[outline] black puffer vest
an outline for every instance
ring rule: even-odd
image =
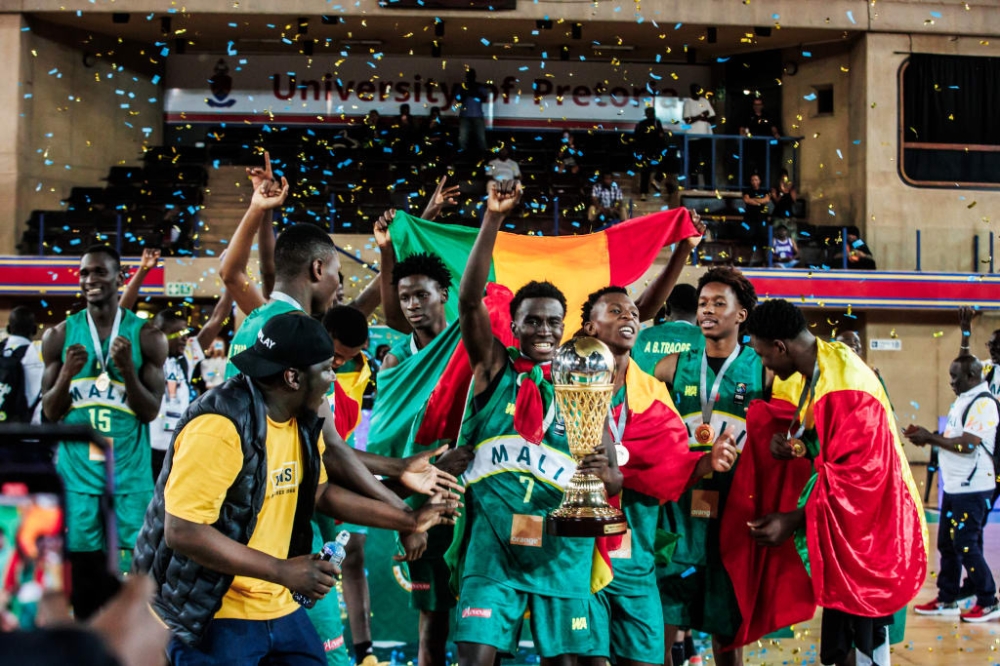
[[[167,547],[164,537],[164,488],[171,469],[174,450],[172,442],[156,485],[154,497],[146,512],[142,529],[137,539],[133,560],[133,571],[151,575],[158,585],[152,606],[177,638],[195,646],[218,609],[234,578],[206,568]],[[176,427],[174,437],[192,420],[201,415],[212,414],[223,416],[233,422],[240,436],[244,460],[242,470],[227,493],[214,528],[227,537],[245,545],[249,542],[268,488],[266,445],[267,422],[264,398],[251,381],[241,374],[208,392],[192,403]],[[303,451],[303,477],[300,485],[288,557],[309,554],[312,545],[311,520],[313,512],[321,462],[317,446],[323,420],[311,412],[299,416],[297,420]]]

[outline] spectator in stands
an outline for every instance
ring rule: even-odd
[[[555,163],[555,171],[558,173],[578,174],[580,169],[577,159],[581,154],[575,146],[574,138],[568,130],[562,133],[561,143],[557,155]]]
[[[621,188],[614,180],[611,171],[604,171],[599,182],[595,184],[592,191],[591,204],[588,210],[588,221],[593,225],[598,222],[600,228],[604,228],[625,219],[623,198]]]
[[[472,157],[477,158],[487,150],[483,104],[489,97],[489,91],[477,81],[477,76],[475,68],[469,68],[466,72],[465,80],[455,99],[460,103],[459,120],[459,150],[464,153],[468,153],[470,146],[470,136],[472,141]]]
[[[744,216],[744,233],[754,245],[764,245],[767,241],[767,223],[768,205],[770,201],[770,193],[761,187],[761,177],[755,173],[750,176],[750,187],[743,192]]]
[[[661,185],[656,182],[662,178],[665,147],[665,136],[662,124],[655,116],[655,108],[647,107],[644,112],[644,119],[635,125],[633,136],[634,152],[640,174],[640,200],[645,201],[652,181],[653,187],[659,192]]]
[[[847,231],[847,270],[876,270],[876,264],[872,252],[865,242],[860,237],[860,229],[856,226],[848,226]],[[834,263],[833,268],[841,268],[843,264],[844,253],[843,246],[839,245],[837,250],[833,257]]]
[[[774,205],[772,216],[775,219],[788,219],[794,216],[794,205],[798,198],[798,193],[795,185],[789,177],[788,170],[783,168],[781,171],[781,177],[777,186],[771,188],[771,200]]]
[[[712,135],[712,121],[717,117],[709,101],[705,96],[703,88],[697,82],[690,85],[691,98],[684,99],[682,113],[684,122],[690,126],[688,132],[693,135]],[[695,179],[698,187],[704,187],[711,160],[712,142],[707,140],[689,140],[688,145],[689,155],[690,177]]]
[[[765,110],[763,100],[757,96],[752,103],[752,112],[748,119],[740,129],[740,134],[749,138],[779,139],[782,135],[779,126]],[[744,143],[744,173],[751,172],[764,172],[767,167],[767,160],[768,148],[766,142],[761,140],[752,140]],[[777,153],[772,149],[772,157]]]
[[[378,368],[381,368],[382,363],[384,359],[391,349],[391,346],[387,344],[379,344],[376,348],[374,359],[376,363]]]
[[[784,268],[791,268],[797,265],[799,261],[799,253],[797,245],[790,235],[788,228],[784,225],[778,225],[774,231],[774,237],[772,246],[773,256],[773,263],[778,266]]]
[[[521,178],[521,172],[516,161],[511,159],[509,149],[504,145],[499,148],[498,156],[487,164],[486,172],[490,179],[488,186],[488,190],[498,183],[513,180],[518,182]]]
[[[425,144],[428,150],[435,156],[439,154],[450,145],[447,127],[442,120],[440,108],[436,106],[431,106],[425,130]]]
[[[378,111],[373,108],[367,115],[363,122],[365,128],[365,132],[363,144],[364,148],[374,149],[380,151],[387,143],[388,136],[384,124]]]
[[[25,306],[17,306],[11,311],[6,329],[8,336],[3,342],[2,353],[4,357],[20,357],[20,363],[23,373],[23,390],[24,398],[23,409],[15,409],[8,414],[8,407],[20,403],[5,396],[0,400],[4,407],[3,421],[40,423],[40,413],[38,406],[40,402],[42,377],[44,370],[42,359],[33,342],[38,333],[38,328],[33,311]]]
[[[410,111],[410,105],[405,103],[400,105],[400,114],[395,120],[391,130],[391,139],[394,156],[404,158],[412,156],[419,137],[419,130]]]

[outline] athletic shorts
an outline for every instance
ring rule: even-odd
[[[531,629],[536,650],[541,657],[550,658],[565,654],[589,654],[597,644],[607,643],[607,633],[591,622],[589,599],[570,599],[551,597],[522,591],[483,577],[470,576],[463,579],[456,614],[456,629],[453,639],[457,644],[461,642],[490,645],[503,653],[516,654],[518,639],[525,612],[530,610]]]
[[[411,585],[410,607],[416,610],[434,612],[452,610],[456,605],[456,599],[450,588],[450,569],[442,557],[435,557],[429,558],[425,556],[415,561],[407,563]]]
[[[640,596],[627,596],[610,593],[604,589],[590,598],[592,623],[596,626],[609,627],[610,643],[606,641],[586,656],[610,658],[614,661],[622,658],[652,664],[663,664],[665,648],[661,605],[657,589],[651,588],[648,593]]]
[[[104,520],[100,507],[101,495],[86,494],[67,491],[65,495],[66,506],[67,550],[72,552],[106,551],[106,540]],[[115,494],[114,505],[120,549],[128,553],[121,563],[123,573],[127,573],[130,563],[130,556],[143,523],[145,512],[153,496],[153,491],[123,494]]]
[[[725,640],[735,635],[741,623],[741,617],[731,582],[723,567],[690,567],[677,574],[673,573],[680,565],[673,563],[667,569],[657,568],[657,583],[659,590],[664,624],[691,628]],[[663,571],[670,571],[669,576]]]
[[[318,600],[311,609],[306,609],[309,620],[317,632],[322,642],[328,666],[349,666],[350,658],[345,645],[340,601],[339,586],[335,586],[323,599]],[[319,552],[325,540],[318,523],[314,521],[312,525],[313,529],[313,552]]]

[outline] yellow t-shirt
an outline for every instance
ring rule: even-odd
[[[243,456],[237,431],[230,419],[217,415],[202,415],[189,422],[176,437],[173,464],[164,491],[166,512],[181,519],[201,524],[215,524],[227,492],[243,467]],[[267,444],[268,488],[248,547],[282,559],[287,558],[299,487],[302,479],[302,458],[296,419],[277,424],[268,417]],[[277,584],[236,575],[215,618],[269,620],[285,616],[299,607],[287,589]],[[321,463],[319,484],[327,483],[326,470]],[[325,447],[321,436],[318,445],[321,458]]]

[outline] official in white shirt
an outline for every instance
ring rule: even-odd
[[[3,354],[13,354],[24,345],[28,347],[22,358],[21,363],[24,373],[23,387],[26,401],[29,410],[32,415],[30,422],[36,424],[40,423],[40,405],[41,384],[44,366],[40,353],[39,347],[32,343],[38,331],[34,313],[26,306],[17,306],[11,311],[8,323],[6,328],[8,335],[3,344]]]

